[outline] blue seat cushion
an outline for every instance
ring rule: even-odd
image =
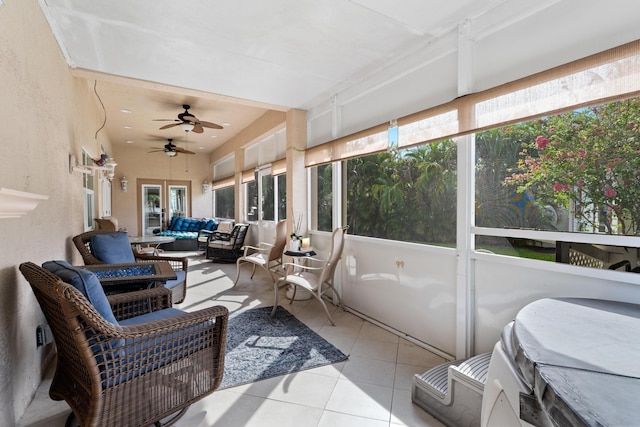
[[[130,318],[122,320],[119,325],[125,326],[129,326],[163,319],[175,316],[179,314],[186,313],[180,309],[174,308],[166,308],[161,310],[151,312]]]
[[[131,340],[127,339],[119,358],[108,362],[109,369],[108,374],[103,373],[101,377],[103,381],[103,388],[110,387],[131,379],[152,370],[157,369],[182,357],[190,352],[188,341],[195,331],[191,328],[185,328],[170,334],[164,334],[148,341],[142,341],[138,338]],[[167,308],[120,321],[121,326],[131,326],[168,318],[181,314],[186,312],[175,308]]]
[[[85,269],[74,267],[67,262],[62,260],[47,261],[41,266],[56,275],[65,282],[73,286],[81,292],[100,314],[106,320],[114,324],[118,324],[105,294],[102,286],[95,274]]]
[[[175,279],[168,280],[164,285],[165,288],[172,289],[185,281],[186,277],[186,272],[181,270],[175,272],[177,278]]]
[[[124,232],[113,232],[115,233],[98,234],[91,237],[90,244],[92,254],[99,260],[107,264],[130,263],[135,262],[135,257],[129,240],[128,233]]]

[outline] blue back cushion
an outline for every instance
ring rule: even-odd
[[[99,260],[107,264],[128,263],[136,262],[131,246],[127,232],[113,232],[115,233],[98,234],[91,237],[90,245],[92,254]]]
[[[175,230],[175,225],[178,220],[181,217],[173,216],[171,219],[170,224],[168,228],[170,230]]]
[[[55,261],[48,261],[43,264],[43,268],[51,272],[59,277],[65,282],[73,286],[81,292],[102,316],[106,320],[114,324],[118,324],[110,305],[107,299],[102,286],[95,274],[87,270],[71,266],[68,262],[60,260]]]

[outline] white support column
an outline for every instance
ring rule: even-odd
[[[235,198],[234,203],[235,213],[235,217],[238,223],[242,223],[246,222],[245,195],[245,189],[242,183],[242,173],[244,169],[244,149],[236,149],[234,157],[235,164],[234,168],[235,172]]]
[[[287,187],[286,191],[287,197],[287,234],[292,234],[294,224],[300,214],[305,216],[302,222],[302,228],[299,232],[304,236],[307,232],[308,217],[306,219],[307,207],[307,183],[305,165],[305,151],[307,144],[306,115],[306,111],[292,109],[287,112],[286,117],[286,137]]]
[[[343,179],[342,172],[342,162],[334,162],[332,165],[332,193],[333,197],[332,210],[332,229],[343,226],[343,204],[347,202],[343,196],[343,188],[346,184]],[[332,99],[332,138],[334,139],[338,138],[342,127],[342,118],[338,95],[334,95]]]
[[[471,254],[474,245],[471,229],[474,223],[474,176],[475,144],[473,135],[466,135],[457,139],[457,242],[456,303],[456,358],[463,358],[470,357],[474,349],[474,325],[475,301],[474,282],[472,276]],[[462,96],[473,92],[473,87],[475,44],[471,36],[471,22],[467,20],[461,23],[458,28],[458,95]],[[459,111],[459,121],[461,125],[469,124],[473,119],[472,111]]]

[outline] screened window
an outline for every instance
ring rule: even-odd
[[[262,219],[268,221],[273,221],[275,217],[275,200],[274,177],[270,174],[262,174],[261,177],[261,187],[262,195],[261,199],[262,205],[261,207],[262,211]]]
[[[324,164],[310,169],[314,190],[312,193],[314,198],[313,203],[314,209],[312,211],[313,228],[322,231],[332,231],[333,193],[332,187],[333,183],[333,171],[332,164]]]
[[[456,236],[456,173],[457,153],[456,144],[449,139],[404,150],[391,150],[379,154],[348,160],[346,167],[347,183],[346,187],[347,219],[350,234],[354,234],[386,239],[442,245],[454,245]]]
[[[476,226],[492,228],[544,230],[558,232],[637,236],[640,230],[640,98],[631,98],[544,117],[540,119],[476,133]],[[518,245],[531,251],[528,257],[538,258],[532,254],[552,251],[552,260],[593,267],[608,267],[626,258],[635,269],[638,256],[637,249],[625,246],[623,251],[614,246],[564,242],[559,239],[545,243],[538,239],[519,239]],[[502,248],[489,245],[496,237],[485,237],[475,241],[484,249],[501,252]],[[503,239],[503,245],[514,246],[514,239]]]
[[[275,184],[277,188],[277,221],[282,220],[287,218],[286,213],[287,204],[286,203],[286,174],[282,174],[275,177]]]
[[[245,184],[246,186],[246,217],[248,221],[258,221],[258,185],[256,179]]]
[[[235,187],[232,186],[223,188],[214,190],[214,217],[219,218],[231,219],[235,218]]]

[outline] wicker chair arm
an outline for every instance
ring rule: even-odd
[[[194,312],[185,312],[177,315],[154,321],[134,325],[120,326],[120,331],[116,334],[114,338],[135,338],[169,332],[173,334],[177,331],[181,330],[185,330],[185,336],[196,335],[201,332],[189,330],[198,325],[203,325],[208,326],[214,320],[221,319],[226,322],[228,315],[228,309],[223,306],[214,306],[201,309]]]
[[[91,334],[96,342],[109,342],[115,339],[143,339],[143,337],[165,333],[172,334],[181,329],[187,329],[200,324],[209,323],[219,317],[228,318],[228,309],[223,306],[208,307],[194,312],[186,312],[163,319],[134,325],[122,326],[111,323],[98,314],[94,307],[74,287],[60,281],[58,285],[62,287],[62,292],[66,295],[66,299],[73,300],[78,313],[88,327],[95,332]]]
[[[172,307],[172,291],[163,287],[154,288],[111,295],[107,296],[113,312],[117,320],[122,320],[150,312]]]

